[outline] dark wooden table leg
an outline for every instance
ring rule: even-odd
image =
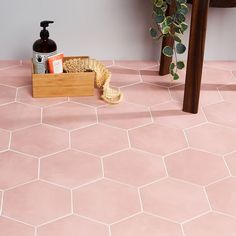
[[[210,0],[194,0],[193,3],[192,12],[191,27],[190,34],[189,47],[187,67],[185,86],[184,98],[183,111],[196,114],[198,111],[201,83],[203,63],[204,57],[205,43],[207,23],[207,19]]]
[[[166,57],[162,52],[161,54],[160,67],[159,71],[159,75],[161,75],[161,76],[169,74],[169,67],[172,61],[172,58],[168,57]],[[165,46],[169,46],[173,48],[174,42],[173,38],[171,37],[164,37],[162,43],[162,51]],[[169,6],[167,10],[166,15],[172,14],[173,10],[174,12],[174,5],[170,6]]]

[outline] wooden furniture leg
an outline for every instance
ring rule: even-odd
[[[166,57],[162,52],[161,54],[160,67],[159,71],[159,75],[161,75],[161,76],[169,74],[169,67],[172,61],[172,58],[168,57]],[[165,46],[169,46],[173,48],[174,44],[174,41],[172,37],[164,37],[162,43],[162,51]],[[172,4],[173,5],[169,6],[166,13],[167,15],[172,14],[175,8],[176,7]]]
[[[187,67],[185,86],[184,97],[183,111],[196,114],[198,111],[200,93],[202,73],[203,63],[204,57],[205,43],[207,23],[207,19],[210,0],[193,0],[192,12],[191,27],[190,34],[189,47]]]

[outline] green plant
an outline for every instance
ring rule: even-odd
[[[170,73],[173,77],[174,81],[179,79],[178,69],[179,71],[185,67],[185,63],[178,59],[178,54],[183,54],[186,50],[186,46],[182,42],[181,36],[183,35],[186,30],[187,30],[188,26],[185,21],[186,21],[186,15],[188,12],[187,0],[152,0],[153,4],[153,15],[154,21],[156,26],[150,28],[150,33],[153,39],[158,40],[164,37],[172,37],[174,41],[174,45],[173,48],[169,46],[164,47],[162,51],[163,54],[168,57],[173,57],[173,60],[171,64],[169,69]],[[173,9],[172,14],[167,14],[167,8],[171,6]]]

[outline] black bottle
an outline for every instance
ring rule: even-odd
[[[48,57],[52,56],[56,54],[57,54],[57,46],[56,44],[53,40],[49,39],[49,32],[46,28],[50,25],[49,24],[55,23],[52,21],[42,21],[40,24],[41,27],[43,27],[43,30],[41,30],[40,35],[40,39],[37,40],[33,45],[33,54],[34,72],[37,74],[41,74],[48,73],[48,69],[47,62]]]

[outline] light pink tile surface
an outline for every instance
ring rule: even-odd
[[[141,196],[143,204],[144,211],[152,213],[169,219],[180,223],[186,220],[194,217],[205,212],[209,211],[209,206],[206,197],[204,193],[203,188],[186,183],[181,182],[176,180],[166,179],[143,188],[141,191]]]
[[[226,154],[231,152],[236,151],[236,130],[225,127],[220,126],[213,124],[205,124],[186,131],[190,146],[193,147],[197,148],[210,152],[220,154]]]
[[[109,236],[109,232],[108,229],[109,228],[104,225],[97,223],[88,220],[74,215],[75,216],[69,216],[60,220],[50,223],[41,227],[39,227],[38,231],[37,236],[74,236],[78,235],[95,236],[93,235],[100,236]]]
[[[74,103],[68,102],[67,103],[63,103],[58,105],[51,106],[46,108],[44,108],[43,115],[43,123],[49,124],[60,128],[71,130],[75,129],[92,124],[96,123],[96,114],[94,109],[89,107]]]
[[[28,181],[30,181],[37,178],[38,174],[38,163],[37,159],[20,154],[11,151],[7,151],[7,152],[0,153],[0,189],[4,189],[12,187],[16,185],[24,183]]]
[[[236,219],[223,215],[215,213],[210,213],[208,214],[200,217],[194,220],[187,223],[183,226],[184,230],[186,236],[197,236],[201,235],[202,236],[234,236],[236,231]]]
[[[79,214],[98,220],[105,223],[112,223],[134,214],[140,211],[140,204],[137,189],[124,185],[106,180],[103,180],[80,188],[74,191],[74,211]]]
[[[169,175],[170,176],[176,178],[182,179],[182,180],[190,182],[201,185],[206,185],[211,183],[219,179],[229,176],[229,173],[223,159],[219,156],[204,152],[191,149],[189,149],[171,155],[165,158],[165,161]]]
[[[236,177],[232,177],[227,179],[226,179],[211,185],[206,188],[208,189],[206,189],[212,208],[216,210],[233,216],[236,217]]]
[[[233,154],[226,156],[225,158],[228,168],[229,166],[230,171],[233,176],[236,176],[236,153],[233,153]]]
[[[236,103],[236,83],[231,83],[233,84],[226,85],[219,88],[220,93],[224,100],[231,103]]]
[[[1,116],[0,124],[0,128],[6,129],[9,130],[13,130],[22,128],[33,125],[39,123],[40,123],[41,118],[41,113],[40,109],[35,107],[18,103],[13,103],[1,106],[0,107],[0,118]]]
[[[16,93],[16,89],[14,88],[2,85],[0,85],[0,105],[3,104],[7,103],[12,102],[15,100]]]
[[[235,70],[236,70],[236,62],[234,61],[205,61],[204,64],[206,67],[211,67],[217,69],[222,69],[230,71]]]
[[[100,155],[100,156],[112,153],[123,149],[128,148],[128,141],[126,132],[122,130],[102,125],[98,124],[86,128],[80,129],[71,133],[71,143],[73,148],[90,153],[96,155]]]
[[[13,220],[8,219],[4,217],[0,217],[0,236],[35,236],[35,232],[34,228],[29,226],[22,223],[17,222]]]
[[[141,214],[116,224],[111,226],[111,232],[113,236],[129,236],[133,235],[138,236],[164,236],[162,235],[169,236],[182,236],[180,225],[152,216],[151,216],[147,214]]]
[[[68,150],[48,157],[41,160],[41,178],[60,185],[69,187],[73,188],[85,183],[89,182],[95,179],[102,177],[102,168],[100,159],[90,155],[76,151],[72,150]]]
[[[44,223],[48,221],[67,214],[70,213],[71,208],[70,199],[70,193],[69,191],[59,187],[39,181],[31,183],[16,188],[5,192],[4,199],[3,214],[18,220],[34,225],[38,225]]]
[[[40,125],[29,128],[23,129],[19,131],[14,132],[12,135],[11,149],[39,157],[46,155],[52,154],[56,152],[58,152],[64,149],[69,148],[69,134],[65,131],[43,125]]]
[[[171,99],[167,88],[157,86],[150,84],[139,83],[139,84],[128,86],[124,88],[122,88],[122,90],[124,94],[124,100],[130,102],[146,106],[151,106],[157,104],[158,104],[169,101]]]
[[[108,157],[104,158],[103,165],[104,165],[105,177],[107,177],[118,181],[136,186],[138,186],[146,184],[159,179],[167,175],[166,174],[162,159],[159,157],[151,155],[146,153],[133,150],[129,150],[114,154]]]
[[[134,128],[142,125],[147,124],[152,122],[150,112],[148,108],[143,106],[127,103],[124,102],[116,106],[109,106],[111,105],[100,107],[98,110],[98,116],[99,122],[125,129]]]
[[[180,150],[188,146],[187,145],[184,135],[182,131],[178,129],[172,128],[167,127],[154,124],[153,124],[132,130],[129,133],[131,145],[133,147],[150,152],[150,153],[163,155]]]
[[[132,69],[137,70],[150,68],[158,65],[158,62],[154,61],[129,61],[125,60],[127,61],[115,61],[115,65],[119,65],[119,66]]]
[[[13,67],[19,65],[20,65],[20,61],[16,60],[1,60],[0,63],[0,68],[1,70],[5,69],[9,67]]]
[[[4,150],[8,149],[10,138],[10,133],[6,131],[2,130],[0,130],[0,151],[4,151]]]

